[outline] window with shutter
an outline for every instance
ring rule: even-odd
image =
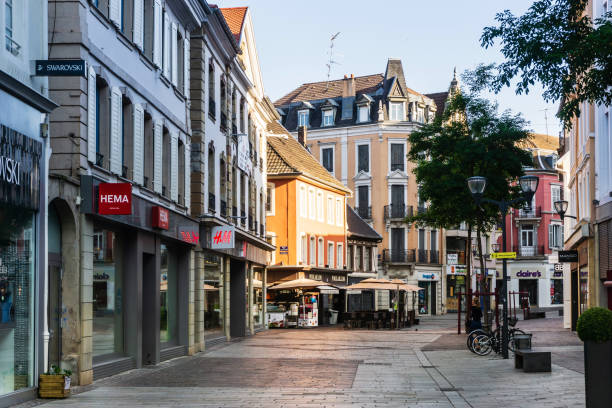
[[[110,171],[120,176],[122,168],[122,95],[120,89],[117,87],[113,87],[111,91],[111,132],[110,145]]]
[[[404,144],[391,144],[391,171],[399,170],[404,172]]]
[[[554,203],[561,200],[561,186],[555,185],[551,185],[551,209],[554,209]]]
[[[158,67],[162,66],[163,45],[162,35],[163,31],[162,12],[161,0],[154,0],[153,7],[153,60],[154,64]]]
[[[154,191],[160,194],[162,193],[162,178],[163,174],[162,147],[162,122],[160,119],[156,119],[154,123],[154,151],[153,174],[154,179],[153,182]]]
[[[176,202],[178,201],[178,135],[175,133],[171,135],[170,156],[170,167],[171,171],[170,176],[170,199]]]
[[[170,78],[171,50],[171,43],[170,45],[171,37],[171,27],[170,20],[168,14],[164,10],[163,16],[164,20],[163,21],[163,74],[166,78]]]
[[[358,172],[363,171],[367,173],[369,172],[369,145],[365,144],[361,145],[358,145]]]
[[[190,81],[189,71],[190,63],[190,42],[188,38],[185,38],[183,41],[184,52],[183,53],[184,61],[183,65],[184,73],[184,87],[183,94],[188,98],[190,97],[189,93],[190,85],[189,81]]]
[[[121,27],[122,19],[121,0],[109,0],[109,15],[110,19],[116,26]]]
[[[190,145],[189,141],[185,144],[184,171],[185,175],[184,178],[184,204],[188,211],[190,207],[190,176],[191,172],[190,163]]]
[[[171,69],[171,81],[174,86],[177,86],[178,82],[178,58],[177,35],[177,25],[174,21],[171,24],[171,37],[170,41],[171,41],[170,45],[171,51],[171,63],[170,61]]]
[[[136,103],[133,108],[134,115],[133,130],[134,147],[133,148],[133,179],[137,184],[144,185],[144,173],[143,169],[144,165],[144,113],[142,105]]]
[[[88,74],[88,155],[88,161],[96,164],[96,147],[97,143],[96,139],[97,129],[96,118],[97,114],[96,93],[96,74],[94,68],[90,66]]]
[[[134,0],[134,5],[133,14],[134,18],[133,25],[133,41],[142,51],[144,42],[144,0]]]

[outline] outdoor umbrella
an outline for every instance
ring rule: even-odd
[[[218,291],[219,289],[213,286],[208,284],[204,284],[204,290],[207,291]]]
[[[279,283],[272,286],[267,290],[278,290],[301,289],[310,289],[315,288],[319,286],[334,286],[330,284],[322,281],[302,278],[293,280]]]

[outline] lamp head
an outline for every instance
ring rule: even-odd
[[[568,207],[568,201],[562,200],[558,200],[560,201],[556,201],[553,203],[555,211],[559,214],[562,220],[563,220]]]
[[[482,196],[484,191],[486,187],[487,179],[484,177],[479,176],[475,176],[467,179],[468,187],[472,195],[476,201],[478,204],[478,202]]]
[[[519,178],[519,183],[524,196],[527,202],[531,203],[533,196],[537,189],[539,182],[539,177],[531,175],[527,175]]]

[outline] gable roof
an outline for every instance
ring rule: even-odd
[[[289,104],[294,102],[318,100],[333,98],[342,97],[343,85],[344,78],[339,80],[324,81],[308,83],[303,84],[299,87],[279,99],[274,103],[276,106]],[[355,90],[356,94],[369,93],[373,93],[382,85],[383,79],[383,74],[374,74],[365,76],[355,77]]]
[[[559,147],[559,140],[558,136],[549,135],[543,134],[529,133],[529,139],[517,145],[523,149],[539,149],[543,150],[556,151]]]
[[[376,231],[356,213],[354,209],[348,205],[346,206],[347,212],[347,225],[348,237],[351,238],[353,237],[379,241],[382,241],[382,236]]]
[[[426,96],[433,100],[436,105],[437,110],[436,112],[436,116],[441,115],[442,115],[445,109],[446,99],[447,101],[448,96],[448,92],[439,92],[435,93],[425,94],[425,96]]]
[[[297,176],[302,175],[349,194],[353,193],[324,168],[315,157],[310,154],[307,149],[303,146],[281,125],[277,122],[270,122],[267,127],[269,134],[267,138],[268,149],[267,154],[267,176],[293,175]]]
[[[248,8],[249,7],[234,7],[230,8],[219,8],[227,24],[235,39],[236,43],[239,43],[242,31],[244,21]]]

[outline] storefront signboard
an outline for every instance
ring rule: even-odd
[[[235,226],[229,226],[225,225],[223,226],[216,226],[212,228],[211,233],[211,249],[233,249],[235,246]]]
[[[128,215],[132,213],[132,185],[129,183],[100,183],[98,187],[98,213],[105,215]]]
[[[288,246],[280,246],[280,249],[279,247],[280,254],[288,254],[289,250],[288,251]]]
[[[544,268],[538,267],[516,267],[512,268],[510,274],[511,278],[522,279],[544,279],[546,276]]]
[[[35,67],[35,76],[80,76],[84,77],[86,72],[86,64],[84,60],[80,59],[74,60],[36,60]]]
[[[448,253],[447,256],[447,264],[452,265],[457,265],[458,263],[458,254],[456,253]]]
[[[42,147],[41,143],[3,125],[0,125],[0,199],[2,203],[34,210],[39,209],[39,196],[40,174],[39,162],[42,154]]]
[[[418,272],[417,275],[417,279],[421,281],[435,281],[439,280],[439,275],[438,273],[430,272],[432,273],[426,272]]]
[[[465,265],[447,265],[447,275],[465,275],[466,273],[467,269]]]
[[[178,226],[178,238],[182,241],[191,244],[197,245],[199,242],[199,228],[196,226]]]
[[[576,250],[569,250],[565,251],[559,251],[558,254],[558,258],[559,262],[563,263],[564,262],[578,262],[578,251]]]
[[[557,279],[562,279],[563,277],[563,272],[561,271],[554,271],[552,277],[552,278]]]
[[[158,206],[152,206],[152,227],[161,229],[168,230],[169,226],[169,212],[166,208]]]
[[[562,273],[563,269],[563,264],[561,263],[555,263],[554,266],[554,271],[561,271]]]

